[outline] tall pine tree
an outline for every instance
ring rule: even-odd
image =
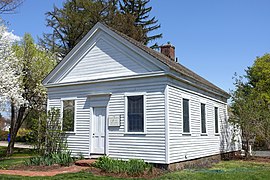
[[[47,22],[47,26],[52,28],[52,33],[44,34],[41,40],[41,44],[53,52],[58,54],[62,58],[79,42],[96,23],[100,21],[103,22],[109,21],[112,17],[111,13],[114,13],[116,6],[116,1],[96,0],[68,0],[63,4],[63,8],[54,7],[53,11],[45,13],[47,16],[46,20]]]
[[[153,7],[147,7],[147,6],[150,1],[151,0],[121,0],[120,3],[120,9],[122,14],[128,15],[132,15],[135,19],[135,24],[134,22],[135,27],[141,27],[143,31],[141,39],[141,42],[145,44],[146,45],[150,42],[157,39],[162,38],[162,34],[150,35],[148,34],[151,32],[160,28],[160,24],[158,24],[158,19],[157,21],[155,17],[150,17],[149,13],[151,12],[152,8]]]

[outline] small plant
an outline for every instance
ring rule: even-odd
[[[127,170],[128,174],[134,175],[133,174],[137,175],[142,173],[143,172],[147,169],[151,169],[153,168],[149,168],[152,166],[146,163],[142,160],[141,160],[132,159],[128,161],[128,166],[126,166],[130,169]]]
[[[77,152],[76,160],[80,160],[84,159],[84,157],[82,153],[83,152],[79,152],[78,154]]]
[[[24,164],[29,166],[31,165],[38,166],[42,165],[46,166],[50,166],[54,164],[58,164],[62,166],[68,166],[76,160],[72,157],[71,156],[71,152],[69,151],[66,152],[62,151],[64,152],[53,153],[42,156],[38,156],[30,158],[30,159],[25,161]]]
[[[130,175],[138,175],[143,173],[146,171],[151,172],[152,170],[152,165],[149,164],[144,162],[143,160],[132,159],[128,161],[118,160],[111,159],[111,158],[107,156],[103,156],[99,158],[98,159],[93,165],[93,166],[98,168],[106,172],[115,173],[126,173]]]

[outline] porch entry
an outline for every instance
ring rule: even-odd
[[[105,135],[106,117],[106,107],[94,107],[93,110],[93,114],[92,133],[92,152],[90,153],[97,154],[105,154]]]

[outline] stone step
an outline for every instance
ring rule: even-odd
[[[87,167],[92,166],[90,165],[96,161],[96,159],[85,159],[83,160],[79,160],[75,162],[75,165],[80,166]]]

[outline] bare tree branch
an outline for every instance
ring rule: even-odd
[[[0,14],[10,14],[15,13],[15,9],[20,6],[23,2],[25,0],[0,0]]]

